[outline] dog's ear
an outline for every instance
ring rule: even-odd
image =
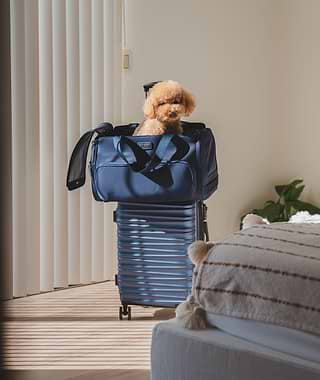
[[[195,101],[193,96],[188,91],[184,90],[183,99],[184,97],[185,112],[185,116],[188,116],[194,111],[195,107]]]
[[[145,101],[143,109],[144,114],[147,119],[154,119],[156,115],[155,116],[154,100],[152,96],[150,94]]]

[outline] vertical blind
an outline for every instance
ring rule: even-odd
[[[97,203],[93,200],[89,183],[79,190],[68,193],[65,186],[68,161],[72,150],[80,135],[103,120],[120,123],[121,73],[119,64],[121,59],[121,2],[116,0],[11,0],[12,151],[13,203],[13,296],[23,296],[70,285],[112,279],[115,267],[114,226],[112,219],[113,205]]]

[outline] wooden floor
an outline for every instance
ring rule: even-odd
[[[112,281],[98,284],[58,291],[7,301],[7,320],[5,324],[5,365],[11,378],[59,380],[63,379],[86,380],[92,379],[143,380],[149,378],[151,332],[154,325],[160,320],[168,319],[174,316],[174,310],[137,307],[132,306],[132,321],[118,321],[119,300],[117,288]]]

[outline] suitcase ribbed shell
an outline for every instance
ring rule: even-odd
[[[119,203],[116,212],[116,221],[118,229],[118,271],[117,280],[122,304],[134,304],[167,307],[173,307],[184,301],[190,292],[192,284],[192,264],[187,255],[187,246],[197,239],[202,238],[199,226],[199,206],[197,202],[181,204],[145,204]]]

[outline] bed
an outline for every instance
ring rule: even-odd
[[[203,309],[208,328],[201,330],[186,329],[181,325],[183,318],[156,325],[153,332],[151,360],[152,368],[152,380],[196,380],[267,380],[274,379],[307,380],[320,379],[320,225],[300,223],[296,224],[275,223],[267,226],[254,226],[246,230],[232,234],[212,248],[205,259],[195,268],[191,301],[185,301],[190,306],[194,305]]]
[[[320,363],[313,360],[304,359],[294,355],[278,351],[256,343],[232,335],[217,328],[210,328],[203,330],[190,330],[182,327],[174,320],[160,323],[154,327],[152,339],[151,360],[151,380],[158,380],[276,380],[320,380]]]

